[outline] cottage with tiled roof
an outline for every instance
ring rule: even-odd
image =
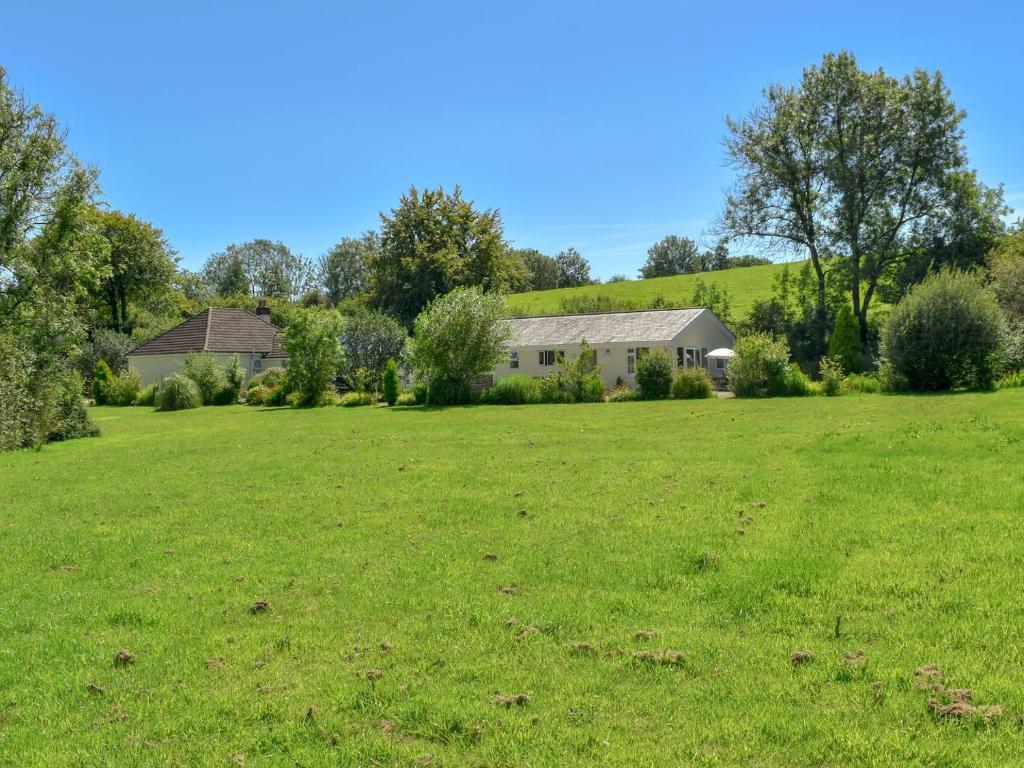
[[[579,358],[582,340],[586,340],[606,386],[612,387],[619,381],[631,386],[635,385],[635,369],[638,358],[656,349],[664,350],[679,367],[706,367],[713,379],[725,376],[728,352],[736,338],[708,307],[514,318],[510,321],[512,334],[507,346],[508,358],[492,372],[495,380],[514,374],[544,376],[558,369],[561,361]]]
[[[210,307],[132,350],[128,355],[129,365],[140,374],[143,386],[156,382],[167,376],[179,372],[190,353],[210,352],[226,363],[233,354],[238,354],[240,365],[246,370],[246,379],[269,367],[286,367],[287,361],[283,331],[269,322],[270,310],[262,303],[255,314],[243,309]]]

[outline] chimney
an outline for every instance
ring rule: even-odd
[[[267,299],[261,298],[256,309],[255,314],[264,321],[270,323],[271,315],[271,311],[267,305],[266,300]]]

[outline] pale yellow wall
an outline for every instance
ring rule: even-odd
[[[187,357],[184,353],[170,355],[129,355],[129,366],[138,372],[144,387],[157,382],[166,377],[181,371]],[[245,380],[247,381],[255,372],[253,366],[254,360],[261,360],[263,370],[273,367],[284,367],[285,360],[279,359],[264,359],[258,354],[239,354],[239,363],[246,371]],[[222,365],[227,363],[232,355],[225,353],[216,353],[215,356]]]
[[[597,362],[606,388],[612,388],[620,376],[626,386],[636,386],[635,375],[627,372],[627,349],[647,346],[652,352],[659,348],[667,353],[674,363],[677,359],[677,347],[692,347],[710,350],[721,347],[732,348],[734,341],[733,337],[709,314],[701,313],[668,345],[640,341],[590,345],[597,353]],[[509,347],[519,352],[519,369],[511,369],[507,359],[493,371],[494,380],[513,374],[533,376],[545,376],[557,370],[558,366],[540,366],[539,361],[539,351],[543,349],[553,349],[564,353],[567,360],[575,360],[579,355],[579,345]],[[715,377],[723,376],[724,372],[716,369],[713,362],[708,372]]]

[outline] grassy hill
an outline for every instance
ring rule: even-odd
[[[714,284],[728,290],[733,302],[732,310],[734,318],[742,318],[748,313],[755,300],[770,297],[775,276],[784,268],[783,264],[737,268],[707,273],[628,281],[573,288],[531,292],[509,295],[508,301],[513,313],[519,315],[559,314],[563,312],[562,302],[565,297],[607,295],[644,305],[661,295],[676,305],[689,305],[698,277],[708,284]],[[790,263],[790,271],[795,274],[802,263]]]
[[[94,410],[104,435],[0,457],[0,711],[0,765],[121,765],[771,766],[1024,765],[1020,725],[1024,707],[1024,593],[1020,588],[1024,509],[1024,390],[942,396],[853,396],[766,401],[712,400],[554,406],[303,410],[230,407],[164,414],[138,408]],[[938,685],[971,690],[975,704],[1003,706],[1001,719],[938,720],[927,700],[942,698]],[[123,648],[135,661],[114,664]]]

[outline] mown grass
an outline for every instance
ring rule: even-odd
[[[172,413],[135,409],[96,409],[103,436],[0,457],[0,765],[488,765],[770,766],[1009,765],[1024,762],[1024,600],[1019,583],[1024,561],[1024,390],[931,397],[863,396],[764,401],[705,401],[509,407],[287,410],[231,407]],[[974,702],[1005,707],[998,721],[935,721],[925,703],[931,694],[915,687],[914,669],[930,663],[941,666],[948,686],[972,688]],[[114,666],[121,648],[135,654],[135,664]],[[812,651],[813,660],[793,667],[793,651]],[[849,651],[864,652],[863,665],[843,662]],[[258,600],[270,601],[269,612],[249,611]]]
[[[728,290],[732,303],[732,315],[737,318],[746,317],[756,300],[770,298],[775,276],[781,273],[785,264],[775,264],[642,280],[635,280],[572,288],[527,292],[508,296],[509,306],[513,314],[523,316],[532,315],[559,314],[563,312],[562,301],[568,297],[606,295],[637,304],[644,308],[661,295],[673,306],[688,306],[691,302],[698,277],[708,285],[715,285]],[[789,264],[791,274],[796,277],[801,263]]]

